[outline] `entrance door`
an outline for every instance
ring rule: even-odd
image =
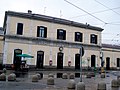
[[[96,64],[96,56],[95,55],[91,55],[91,67],[96,67],[95,62]]]
[[[75,69],[80,69],[80,54],[75,54]]]
[[[57,69],[63,69],[63,56],[64,54],[60,52],[57,54]]]
[[[21,57],[19,57],[16,55],[22,54],[22,50],[20,49],[15,49],[14,52],[14,58],[13,62],[15,70],[19,70],[20,69],[21,61]]]
[[[120,67],[120,58],[117,58],[117,67]]]
[[[42,51],[38,51],[37,54],[37,62],[36,67],[39,68],[43,68],[44,58],[44,52]]]
[[[106,69],[109,70],[110,68],[110,58],[108,56],[106,59]]]

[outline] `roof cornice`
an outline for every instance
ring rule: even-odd
[[[73,26],[83,28],[89,29],[102,32],[104,30],[102,28],[89,25],[90,24],[84,24],[77,22],[64,19],[60,18],[53,17],[39,14],[25,13],[10,11],[6,11],[5,14],[5,16],[9,15],[10,16],[14,16],[24,18],[32,19],[36,20],[40,20],[49,22],[61,24]]]

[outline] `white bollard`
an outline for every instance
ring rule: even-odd
[[[70,80],[68,83],[68,87],[67,85],[68,90],[72,90],[70,89],[75,90],[75,84],[76,86],[75,81],[76,80]]]
[[[84,82],[79,82],[76,86],[76,90],[85,90],[85,86]]]
[[[47,76],[49,77],[53,77],[54,79],[54,75],[51,73]]]
[[[70,73],[69,78],[70,79],[74,79],[75,77],[74,73]]]
[[[54,85],[54,78],[52,77],[48,77],[47,81],[47,85]]]
[[[104,82],[100,82],[99,84],[98,82],[97,90],[107,90],[106,87],[106,83]]]
[[[38,79],[38,75],[33,75],[32,78],[32,82],[38,82],[39,78]]]
[[[68,79],[68,74],[67,73],[63,73],[62,78],[64,79]]]
[[[119,87],[118,82],[118,80],[117,79],[113,79],[111,82],[111,86],[114,87]]]

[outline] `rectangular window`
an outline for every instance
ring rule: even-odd
[[[83,34],[80,32],[75,32],[75,41],[82,42],[82,40]]]
[[[23,23],[17,23],[17,33],[18,35],[22,35],[23,33]]]
[[[57,39],[64,40],[66,40],[66,31],[62,29],[57,29]]]
[[[43,26],[37,26],[37,37],[47,38],[47,28]]]
[[[91,34],[90,37],[90,43],[97,44],[97,35],[93,34]]]

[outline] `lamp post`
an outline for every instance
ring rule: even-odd
[[[82,82],[82,57],[84,54],[84,49],[81,45],[80,49],[79,54],[80,52],[80,82]]]
[[[100,55],[101,63],[101,73],[105,72],[104,71],[104,62],[103,57],[103,53],[104,52],[100,51]]]

